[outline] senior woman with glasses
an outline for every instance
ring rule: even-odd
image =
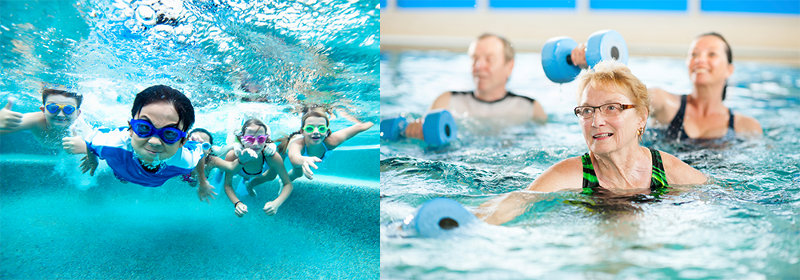
[[[583,155],[566,159],[552,166],[537,178],[526,190],[540,192],[552,192],[570,189],[581,189],[583,194],[606,196],[631,196],[639,194],[661,195],[669,191],[670,186],[704,184],[707,180],[705,175],[670,154],[647,148],[640,145],[641,136],[645,129],[649,112],[649,100],[647,88],[622,64],[615,62],[602,62],[582,76],[579,86],[579,105],[574,110],[582,129],[589,152]],[[475,215],[492,224],[501,224],[509,221],[522,214],[536,196],[531,193],[514,192],[486,203],[479,208]]]

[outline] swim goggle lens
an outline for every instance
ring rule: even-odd
[[[315,125],[308,125],[304,126],[303,129],[306,133],[312,133],[316,130],[320,132],[318,133],[324,134],[328,132],[328,127],[325,125],[313,126]]]
[[[45,106],[45,107],[48,112],[52,114],[57,114],[60,112],[58,111],[63,111],[65,115],[71,115],[76,109],[76,107],[72,105],[67,104],[67,105],[62,104],[50,103]]]
[[[254,143],[258,142],[258,144],[262,144],[266,142],[269,137],[268,133],[267,135],[246,135],[242,136],[242,140],[250,144],[254,144]]]
[[[156,129],[154,125],[150,122],[145,120],[135,119],[130,121],[130,126],[134,133],[138,136],[142,138],[148,138],[154,135],[158,135],[161,140],[167,144],[172,144],[177,142],[186,137],[186,133],[174,127],[164,127],[160,129]]]

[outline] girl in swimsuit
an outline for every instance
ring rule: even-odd
[[[243,150],[239,153],[233,150],[229,151],[226,156],[226,160],[233,162],[246,155],[248,158],[245,163],[241,163],[239,167],[230,172],[225,172],[224,185],[225,193],[234,205],[235,214],[240,217],[248,213],[248,206],[238,198],[233,188],[232,181],[234,175],[240,176],[245,180],[259,176],[268,171],[274,171],[281,179],[283,186],[280,193],[276,199],[268,202],[264,205],[263,210],[267,215],[274,215],[280,206],[284,203],[291,193],[293,188],[287,172],[283,164],[283,160],[279,154],[273,151],[265,151],[265,147],[272,142],[269,133],[269,127],[258,119],[250,119],[244,122],[240,132],[236,134],[236,139],[242,146]]]
[[[287,155],[293,167],[289,174],[291,181],[303,176],[311,180],[314,174],[311,168],[318,169],[317,164],[323,161],[327,152],[334,149],[352,137],[372,127],[373,122],[360,122],[339,131],[332,132],[329,127],[329,120],[326,113],[319,110],[312,109],[303,115],[301,123],[301,129],[277,141],[281,143],[276,149],[283,155]],[[274,179],[276,173],[270,172],[264,176],[255,179],[248,182],[248,189],[261,183]]]

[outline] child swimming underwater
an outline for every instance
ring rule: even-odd
[[[240,131],[236,136],[236,140],[241,144],[243,149],[239,152],[233,150],[228,152],[225,160],[232,161],[236,160],[242,157],[248,157],[241,166],[232,172],[226,172],[224,182],[224,188],[227,195],[230,200],[234,205],[236,215],[242,218],[248,211],[247,205],[238,198],[233,188],[232,181],[234,175],[238,175],[245,180],[261,175],[268,171],[271,171],[280,176],[283,186],[280,193],[276,199],[268,202],[264,205],[263,210],[267,215],[274,215],[280,207],[291,194],[293,187],[283,163],[281,156],[272,149],[264,149],[272,143],[269,136],[270,131],[269,127],[258,119],[250,119],[245,121]]]
[[[157,187],[163,185],[168,179],[190,173],[195,169],[198,174],[198,195],[201,201],[207,201],[214,198],[213,188],[206,179],[204,161],[200,160],[205,156],[200,143],[193,141],[187,141],[186,133],[195,121],[194,109],[188,98],[179,91],[164,85],[155,85],[147,88],[136,95],[131,112],[132,117],[127,128],[97,130],[84,141],[82,137],[67,137],[64,141],[64,149],[71,153],[88,153],[83,162],[84,172],[89,170],[93,173],[97,166],[97,158],[105,159],[117,178],[124,182],[130,182],[149,187]]]

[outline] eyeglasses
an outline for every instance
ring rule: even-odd
[[[242,136],[242,140],[250,144],[255,144],[257,141],[259,145],[260,144],[265,143],[269,137],[269,133],[265,135],[244,135]]]
[[[315,125],[308,124],[303,127],[303,130],[307,133],[313,133],[315,130],[322,134],[327,133],[328,131],[328,127],[325,125],[313,126]]]
[[[610,103],[597,106],[579,106],[574,108],[575,115],[584,119],[589,119],[593,117],[595,113],[598,109],[603,116],[608,117],[615,117],[619,115],[623,110],[630,109],[635,107],[635,105],[615,103]]]
[[[134,119],[129,122],[131,130],[138,136],[142,138],[148,138],[154,135],[158,135],[163,142],[167,144],[173,144],[184,138],[187,134],[183,131],[177,128],[173,127],[164,127],[160,129],[156,129],[154,125],[150,121],[138,119]]]
[[[67,105],[62,104],[50,103],[45,106],[46,110],[52,114],[57,114],[60,112],[58,111],[63,111],[65,115],[71,115],[76,109],[76,107],[72,105],[67,104]]]

